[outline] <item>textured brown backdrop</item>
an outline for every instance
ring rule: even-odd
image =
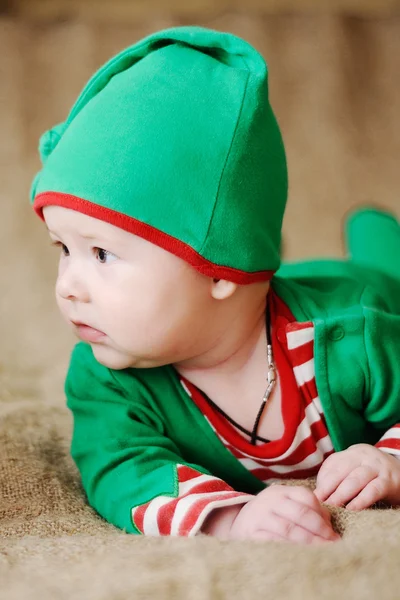
[[[119,22],[123,19],[133,22],[144,15],[164,14],[171,15],[175,18],[189,17],[203,20],[230,11],[236,12],[245,10],[246,14],[257,15],[286,13],[290,11],[307,14],[317,13],[334,14],[346,13],[360,16],[391,15],[400,9],[400,0],[245,0],[161,0],[1,0],[8,11],[16,15],[36,19],[46,19],[78,17]]]
[[[399,77],[400,19],[386,16],[365,19],[347,15],[268,15],[249,0],[247,12],[231,9],[205,13],[199,18],[163,8],[129,16],[122,23],[87,13],[81,20],[65,20],[67,2],[24,1],[7,3],[17,16],[0,19],[0,193],[2,212],[0,219],[0,337],[0,599],[67,599],[172,598],[184,599],[272,597],[286,599],[399,599],[400,580],[398,570],[400,511],[370,510],[354,516],[340,510],[334,515],[337,526],[344,534],[343,542],[323,550],[271,544],[221,543],[214,539],[158,540],[127,536],[105,523],[86,506],[77,474],[68,454],[71,418],[64,407],[63,380],[72,340],[58,316],[52,297],[56,260],[41,223],[32,215],[27,202],[30,179],[39,165],[36,149],[39,133],[63,118],[88,76],[110,55],[155,29],[190,22],[232,31],[247,38],[263,52],[270,66],[271,96],[286,142],[290,174],[290,200],[284,229],[287,258],[341,254],[340,227],[343,214],[353,205],[365,202],[378,203],[400,213],[399,132],[400,86]],[[69,1],[70,12],[90,4]],[[38,8],[54,13],[30,19]],[[129,1],[115,0],[115,7],[125,7]],[[382,9],[399,3],[380,2]],[[376,9],[378,2],[364,3]],[[95,4],[106,8],[105,0]]]

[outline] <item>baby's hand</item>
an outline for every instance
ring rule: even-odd
[[[320,501],[335,505],[346,505],[349,510],[360,510],[368,507],[380,500],[384,500],[392,504],[400,504],[400,461],[394,457],[373,446],[366,444],[356,444],[343,451],[330,455],[322,465],[318,474],[315,494]]]
[[[241,508],[230,528],[229,539],[255,539],[288,541],[307,544],[322,543],[339,539],[339,535],[334,532],[331,525],[329,511],[320,504],[313,492],[305,487],[293,486],[272,485],[261,492]]]

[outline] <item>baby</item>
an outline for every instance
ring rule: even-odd
[[[281,228],[287,195],[287,173],[283,143],[268,97],[268,72],[263,58],[248,43],[230,34],[188,26],[155,33],[114,57],[90,79],[65,121],[41,137],[40,150],[43,166],[32,187],[32,203],[61,253],[56,289],[57,301],[62,315],[81,340],[73,351],[66,383],[66,397],[74,418],[72,454],[80,472],[89,503],[108,521],[133,534],[193,536],[201,532],[222,538],[280,540],[307,543],[328,543],[337,539],[325,503],[359,511],[379,501],[400,504],[400,283],[397,261],[400,254],[400,226],[393,216],[370,209],[353,214],[347,222],[348,260],[279,265]],[[283,480],[317,475],[316,489],[278,484]]]

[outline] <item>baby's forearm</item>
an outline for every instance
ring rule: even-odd
[[[202,533],[223,539],[228,539],[232,525],[236,517],[242,508],[243,505],[235,505],[233,506],[228,506],[215,509],[212,511],[205,521],[201,530]]]

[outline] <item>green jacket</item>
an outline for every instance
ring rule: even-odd
[[[79,469],[89,502],[108,521],[130,532],[137,532],[131,520],[131,509],[162,495],[177,496],[176,464],[187,464],[202,472],[217,476],[239,491],[258,493],[265,485],[247,471],[219,440],[197,407],[183,389],[172,366],[149,369],[110,370],[96,362],[89,345],[80,342],[74,349],[66,384],[67,399],[74,418],[72,455]],[[355,443],[376,443],[385,431],[400,420],[400,281],[380,272],[345,261],[320,261],[283,266],[272,281],[273,288],[288,306],[298,321],[313,321],[315,328],[315,367],[317,388],[334,448],[339,451]]]

